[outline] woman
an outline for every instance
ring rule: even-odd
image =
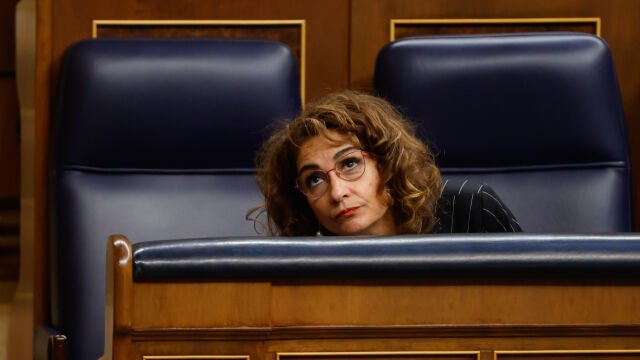
[[[432,153],[426,145],[416,137],[413,127],[390,103],[380,98],[349,90],[331,94],[307,106],[301,114],[278,129],[263,145],[256,158],[258,186],[265,198],[265,205],[248,212],[247,219],[257,213],[266,216],[265,226],[267,234],[287,236],[322,235],[365,235],[374,236],[438,232],[521,231],[516,220],[508,209],[486,185],[476,186],[463,181],[443,184]]]

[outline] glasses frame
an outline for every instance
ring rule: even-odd
[[[321,169],[313,170],[321,172],[326,175],[327,182],[327,186],[321,194],[317,195],[313,195],[305,193],[299,183],[301,179],[301,175],[295,179],[295,184],[294,188],[298,189],[300,192],[308,198],[315,199],[320,197],[324,195],[329,188],[331,184],[329,173],[332,171],[335,171],[337,177],[345,181],[353,182],[358,180],[362,178],[366,171],[366,159],[369,155],[367,151],[361,150],[355,150],[345,154],[338,159],[334,164],[333,168],[326,171]],[[363,169],[362,174],[355,178],[351,179],[347,179],[343,178],[337,170],[338,163],[344,159],[357,152],[360,152],[363,158]]]

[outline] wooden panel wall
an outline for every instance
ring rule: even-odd
[[[287,20],[282,20],[171,20],[165,21],[155,20],[149,21],[127,20],[97,20],[93,22],[93,38],[134,38],[138,37],[149,38],[209,37],[232,38],[254,38],[267,39],[282,42],[290,48],[297,64],[300,79],[301,99],[305,102],[306,76],[306,20]]]
[[[16,0],[0,0],[0,7],[0,281],[16,281],[18,277],[18,253],[19,205],[19,122],[15,70],[15,44],[14,40],[15,10]]]
[[[19,121],[17,95],[15,77],[15,29],[15,12],[16,0],[0,0],[0,7],[0,199],[10,199],[17,200],[19,196],[19,148],[18,144],[19,132]]]
[[[9,167],[11,176],[0,179],[0,194],[16,192],[18,181],[21,186],[21,257],[20,302],[16,307],[25,314],[13,321],[14,348],[23,348],[11,359],[30,359],[30,330],[34,324],[44,323],[48,320],[47,283],[47,184],[48,178],[47,167],[51,105],[62,54],[70,44],[92,36],[93,20],[306,20],[306,57],[305,84],[307,102],[338,88],[371,89],[375,58],[378,52],[390,39],[390,20],[395,19],[601,18],[601,35],[611,46],[618,71],[629,131],[635,189],[640,188],[640,68],[640,54],[638,50],[640,1],[634,0],[382,0],[101,0],[92,1],[72,0],[19,0],[23,4],[28,2],[37,11],[29,12],[36,36],[35,41],[24,44],[24,55],[35,60],[35,70],[24,76],[26,86],[36,88],[28,120],[22,119],[22,179],[17,170],[17,163],[0,163],[0,175]],[[0,12],[0,47],[11,40],[11,18],[5,14],[13,14],[11,0],[4,0]],[[9,148],[17,149],[11,144],[14,114],[0,117],[0,147],[9,135]],[[0,51],[0,72],[11,71],[13,55],[9,52]],[[17,113],[16,100],[9,98],[8,105],[0,104],[0,108],[8,107],[7,113]],[[12,86],[0,78],[0,91],[13,92]],[[640,209],[640,191],[634,191],[635,208]],[[635,211],[636,230],[640,229],[640,210]],[[594,28],[587,26],[585,31],[591,32]]]
[[[137,2],[125,0],[111,2],[88,4],[82,1],[70,0],[53,1],[55,5],[52,10],[52,18],[57,19],[69,19],[63,22],[55,22],[53,29],[53,41],[52,54],[54,69],[58,68],[62,53],[73,42],[92,36],[92,20],[181,20],[185,21],[238,20],[305,20],[307,30],[306,77],[307,99],[313,99],[331,90],[348,86],[348,9],[348,1],[341,0],[313,1],[276,0],[266,1],[245,0],[235,1],[174,0]],[[267,38],[276,31],[275,27],[257,26]],[[234,33],[227,31],[227,36]]]

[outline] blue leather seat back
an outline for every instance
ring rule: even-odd
[[[493,274],[518,276],[518,281],[526,281],[526,275],[532,275],[539,280],[547,276],[578,276],[585,280],[600,276],[626,278],[636,278],[640,271],[640,236],[636,234],[526,234],[519,233],[470,234],[451,234],[407,235],[379,237],[368,236],[297,237],[274,238],[256,237],[211,238],[141,242],[133,245],[133,277],[135,282],[178,281],[223,281],[227,280],[264,281],[282,280],[287,281],[326,279],[337,280],[364,278],[373,281],[419,279],[443,279],[465,274],[465,279],[480,278]]]
[[[631,230],[630,162],[623,108],[612,56],[606,43],[598,37],[579,33],[531,33],[517,34],[421,37],[401,39],[385,46],[378,55],[375,72],[375,86],[378,93],[392,101],[410,118],[419,124],[419,131],[433,146],[443,173],[449,177],[464,177],[490,184],[512,210],[525,232],[603,232]]]
[[[134,242],[162,239],[255,234],[253,223],[245,220],[247,210],[262,203],[262,198],[255,184],[253,162],[254,153],[269,133],[269,125],[276,121],[295,116],[300,109],[300,89],[295,60],[287,46],[276,42],[257,40],[190,39],[103,39],[82,41],[70,47],[65,55],[61,72],[54,138],[52,218],[52,324],[69,338],[69,359],[95,359],[102,355],[104,338],[105,252],[108,235],[115,233],[125,234]]]

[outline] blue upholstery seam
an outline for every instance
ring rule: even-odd
[[[628,163],[624,161],[611,161],[609,162],[599,162],[575,164],[562,164],[540,165],[513,166],[495,167],[440,167],[441,172],[448,174],[463,173],[467,174],[478,173],[496,173],[513,172],[536,171],[563,170],[578,170],[591,169],[612,168],[629,169]]]
[[[107,168],[71,165],[60,167],[60,170],[71,171],[77,171],[95,173],[131,174],[255,174],[255,168],[230,168],[210,169],[206,168],[200,169],[160,169],[152,168],[148,169],[138,168]]]

